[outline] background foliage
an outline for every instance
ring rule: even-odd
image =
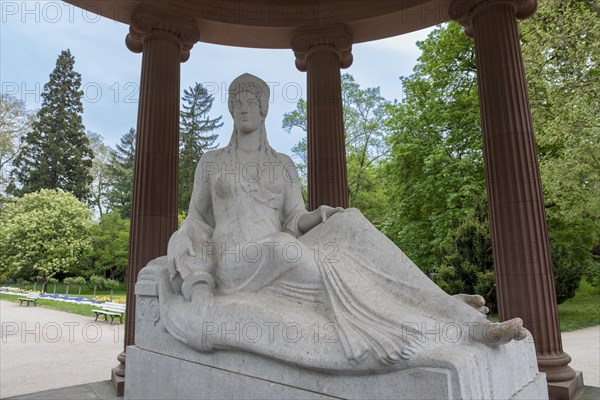
[[[85,253],[91,246],[91,235],[93,224],[90,211],[87,206],[76,199],[72,194],[58,190],[43,189],[38,192],[28,194],[6,205],[5,211],[0,214],[0,273],[27,279],[39,276],[45,281],[59,273],[75,273],[78,269]]]
[[[382,186],[383,179],[381,165],[388,152],[386,141],[388,134],[386,123],[389,117],[389,108],[391,102],[382,97],[379,88],[370,88],[362,89],[352,75],[346,73],[341,75],[344,126],[347,164],[348,188],[350,206],[359,208],[368,219],[376,226],[381,226],[386,218],[385,206],[387,199]],[[306,135],[307,131],[307,111],[305,99],[299,99],[295,109],[285,114],[282,123],[283,128],[289,133],[293,128],[300,129]],[[301,141],[292,148],[292,152],[300,161],[297,165],[303,184],[303,190],[306,194],[307,140],[306,136]]]
[[[83,107],[82,102],[81,75],[74,70],[75,59],[69,50],[65,50],[58,56],[55,68],[50,75],[50,80],[44,86],[42,96],[42,105],[32,125],[32,129],[27,131],[22,138],[20,148],[13,161],[14,167],[12,174],[13,179],[8,189],[10,193],[17,196],[36,191],[43,188],[52,189],[61,189],[72,193],[80,200],[87,200],[92,179],[90,172],[93,156],[82,120]]]
[[[418,44],[423,52],[411,76],[402,78],[405,90],[405,101],[395,107],[390,121],[392,150],[387,165],[387,185],[393,217],[384,226],[385,232],[423,269],[449,292],[471,291],[486,295],[494,304],[493,273],[487,207],[481,199],[486,199],[473,45],[455,22],[435,29],[426,40]],[[600,267],[591,250],[600,243],[600,96],[600,44],[600,16],[586,1],[542,1],[535,17],[522,23],[520,29],[543,187],[558,302],[573,297],[584,273],[596,283]]]

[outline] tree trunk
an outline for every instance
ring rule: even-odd
[[[78,295],[81,295],[81,286],[79,286],[79,290]]]
[[[115,290],[111,288],[110,300],[112,303],[113,299],[113,290]]]
[[[69,290],[69,285],[66,285],[66,293],[68,296]]]
[[[94,285],[93,294],[93,296],[96,296],[96,293],[97,285]]]
[[[56,288],[57,284],[54,284],[53,293],[54,295],[56,292]]]

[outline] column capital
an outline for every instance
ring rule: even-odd
[[[180,44],[181,52],[180,61],[184,62],[188,60],[190,56],[190,51],[195,43],[199,40],[199,32],[192,18],[176,15],[142,6],[131,16],[130,29],[126,39],[126,44],[129,50],[136,53],[143,53],[144,41],[147,37],[154,35],[162,35],[170,38]]]
[[[310,54],[317,50],[329,50],[334,52],[338,55],[341,68],[347,68],[352,64],[353,58],[351,53],[353,41],[352,35],[346,26],[342,24],[334,24],[330,25],[323,25],[304,27],[299,27],[291,41],[291,47],[294,52],[296,59],[295,63],[297,68],[301,71],[306,71],[307,67],[307,59]]]
[[[537,9],[538,0],[454,0],[449,8],[449,14],[450,18],[460,23],[465,29],[465,33],[472,38],[473,34],[473,17],[482,10],[488,7],[507,6],[513,7],[515,13],[515,17],[519,19],[525,19],[533,15]]]

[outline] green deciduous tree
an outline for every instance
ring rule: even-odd
[[[389,107],[391,103],[380,95],[380,88],[370,88],[362,89],[352,76],[346,73],[342,75],[342,93],[348,180],[349,200],[351,206],[360,209],[371,222],[378,226],[384,223],[387,198],[383,190],[382,180],[384,179],[381,164],[387,155],[388,147],[385,140],[388,135],[388,130],[386,122],[389,117]],[[301,99],[296,103],[296,109],[285,114],[282,125],[288,133],[294,128],[298,128],[306,134],[307,130],[307,113],[305,100]],[[305,137],[299,143],[292,148],[293,154],[302,161],[297,166],[304,183],[306,182],[307,144]]]
[[[0,269],[6,269],[12,277],[30,279],[40,275],[45,282],[58,273],[78,273],[84,252],[90,248],[90,235],[93,225],[90,210],[71,194],[63,191],[42,189],[38,192],[28,194],[7,205],[5,211],[0,214]]]
[[[207,151],[215,148],[214,143],[218,135],[214,131],[223,125],[221,116],[212,119],[209,115],[214,99],[202,84],[198,83],[185,90],[182,99],[182,109],[180,115],[180,131],[179,144],[180,148],[179,161],[179,192],[178,211],[187,213],[191,198],[194,180],[195,170],[201,156]]]
[[[294,128],[298,128],[306,135],[308,130],[307,119],[307,104],[304,99],[300,98],[296,104],[296,108],[293,110],[284,114],[282,126],[289,134]],[[296,163],[296,167],[300,176],[303,180],[303,183],[306,184],[307,168],[308,161],[307,152],[307,139],[305,135],[292,149],[293,156],[294,155],[301,161]]]
[[[383,171],[380,167],[388,154],[388,148],[386,140],[389,135],[387,122],[390,117],[390,102],[381,96],[379,87],[361,89],[359,85],[350,74],[342,74],[342,80],[343,84],[342,97],[344,108],[344,120],[348,173],[349,202],[352,207],[359,208],[370,221],[377,226],[381,226],[387,217],[386,212],[387,197],[384,192],[382,183],[384,178]]]
[[[96,296],[96,292],[98,288],[102,288],[105,279],[101,276],[97,275],[91,275],[89,279],[89,282],[93,288],[93,296]]]
[[[20,148],[21,142],[21,138],[30,130],[33,119],[33,113],[27,109],[24,102],[8,94],[0,94],[0,200],[6,198],[6,186],[8,185],[10,172],[12,171],[12,163]]]
[[[129,219],[123,219],[117,211],[113,211],[103,215],[100,219],[99,223],[93,230],[91,241],[91,246],[85,254],[85,260],[88,273],[114,279],[123,279],[128,265],[129,227]]]
[[[454,230],[473,209],[476,200],[485,190],[482,149],[476,80],[476,69],[472,41],[462,31],[460,25],[452,23],[434,30],[425,41],[416,44],[423,51],[412,76],[402,78],[405,93],[403,102],[394,108],[390,126],[393,133],[391,137],[392,154],[387,165],[388,184],[387,188],[391,201],[391,216],[383,231],[406,252],[409,257],[426,272],[430,272],[443,263],[446,250],[451,244]]]
[[[89,203],[93,206],[100,216],[109,211],[111,207],[109,196],[112,182],[111,169],[112,153],[110,148],[104,144],[102,136],[92,132],[87,133],[94,156],[91,172],[93,177],[92,183],[90,187]]]
[[[114,290],[118,288],[119,286],[119,281],[112,279],[105,279],[104,282],[104,286],[111,291],[110,296],[110,301],[113,301],[113,298]]]
[[[73,283],[78,286],[78,295],[81,295],[81,286],[86,284],[87,280],[83,277],[79,276],[80,277],[75,277]]]
[[[411,77],[403,78],[406,100],[396,108],[392,122],[392,156],[388,165],[388,187],[394,216],[386,226],[386,232],[423,270],[437,272],[436,280],[445,282],[449,291],[470,290],[481,293],[491,286],[490,257],[470,258],[459,249],[475,249],[485,233],[484,225],[490,225],[486,218],[474,218],[478,198],[485,193],[473,44],[456,23],[435,29],[419,47],[424,51]],[[591,8],[588,1],[543,1],[535,17],[520,24],[525,66],[530,89],[530,97],[545,201],[558,302],[573,296],[585,271],[598,270],[590,250],[600,241],[600,170],[598,162],[600,155],[600,73],[600,22],[597,11]]]
[[[54,278],[48,278],[47,283],[53,285],[53,294],[57,293],[56,292],[56,287],[59,281],[58,279]]]
[[[300,180],[302,193],[305,204],[308,204],[307,179],[307,167],[308,163],[307,146],[307,104],[305,100],[300,98],[296,104],[296,109],[284,114],[282,126],[289,134],[293,128],[299,128],[305,135],[298,143],[293,146],[291,150],[293,155],[296,159],[295,164]]]
[[[120,143],[116,145],[116,149],[112,151],[109,171],[111,186],[108,196],[108,200],[111,209],[118,210],[122,218],[130,219],[131,215],[131,203],[133,179],[135,157],[136,133],[134,128],[130,128],[130,130],[121,137]]]
[[[70,286],[75,284],[75,277],[67,277],[63,279],[63,283],[65,286],[65,294],[69,294],[69,288]]]
[[[562,301],[573,296],[581,277],[586,271],[591,275],[600,275],[600,261],[592,258],[591,249],[600,242],[600,16],[598,7],[592,7],[592,2],[584,0],[549,0],[541,3],[535,17],[521,24],[521,32],[538,153],[553,257],[558,299]]]
[[[24,136],[21,148],[14,160],[15,169],[13,171],[14,182],[9,187],[10,192],[17,196],[44,188],[51,189],[60,189],[73,193],[79,200],[87,200],[92,177],[90,173],[93,155],[82,121],[83,108],[82,104],[81,75],[74,70],[74,59],[69,50],[61,51],[48,83],[44,85],[42,107],[38,112],[32,129]]]

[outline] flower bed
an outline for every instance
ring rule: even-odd
[[[0,292],[11,295],[21,295],[29,293],[39,293],[41,299],[44,299],[72,303],[88,305],[100,305],[106,302],[110,302],[110,298],[107,296],[98,296],[93,299],[82,297],[78,297],[65,295],[55,294],[42,293],[38,291],[35,292],[13,287],[0,287]],[[125,298],[113,298],[113,302],[118,303],[125,303]]]

